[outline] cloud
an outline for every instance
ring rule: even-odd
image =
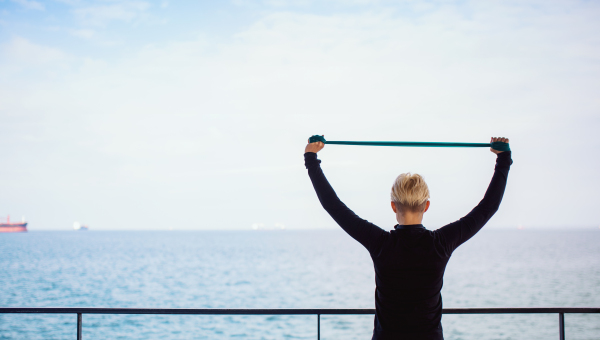
[[[599,72],[598,8],[591,5],[572,6],[566,1],[539,9],[516,5],[473,5],[465,13],[464,8],[440,6],[416,15],[390,10],[330,14],[269,12],[227,39],[204,36],[196,40],[159,42],[117,60],[90,59],[74,66],[63,82],[46,85],[37,80],[22,91],[13,90],[12,84],[5,83],[2,112],[16,112],[39,142],[19,141],[21,128],[0,130],[0,145],[6,160],[34,173],[26,176],[10,168],[0,169],[0,184],[17,183],[36,195],[41,187],[64,196],[39,208],[51,210],[56,200],[78,205],[76,192],[85,192],[89,206],[118,211],[132,201],[142,207],[159,207],[166,215],[179,216],[182,226],[192,213],[201,214],[206,227],[245,225],[268,216],[281,220],[294,219],[298,225],[332,225],[326,216],[303,221],[299,209],[319,209],[302,164],[303,143],[310,134],[323,133],[331,140],[487,141],[490,135],[507,135],[513,141],[515,163],[502,209],[491,224],[585,224],[595,220],[593,204],[600,199],[600,181],[595,174],[599,162],[592,156],[597,148]],[[424,173],[432,189],[436,215],[429,216],[428,225],[440,225],[468,211],[482,196],[493,168],[493,157],[487,150],[369,148],[328,146],[323,152],[323,166],[341,197],[360,214],[385,227],[390,220],[387,189],[398,173],[408,171]],[[66,57],[24,40],[11,42],[14,55],[40,54],[56,61]],[[135,214],[117,212],[113,218],[150,228],[156,222],[141,209]],[[572,174],[567,187],[547,187],[566,174]],[[228,210],[233,192],[237,201],[245,202],[234,215]],[[577,197],[572,203],[555,197]],[[89,212],[102,221],[102,212]],[[549,136],[560,143],[545,142]]]
[[[72,11],[78,20],[87,24],[103,26],[112,21],[119,21],[130,22],[141,17],[146,12],[151,5],[147,2],[136,1],[132,2],[122,2],[109,5],[84,7],[75,9]]]
[[[13,2],[18,4],[24,8],[32,10],[42,10],[42,12],[45,8],[43,4],[39,2],[31,0],[10,0]]]
[[[85,39],[90,39],[95,35],[95,31],[94,30],[86,29],[81,29],[77,30],[72,30],[71,33],[72,35]]]
[[[0,79],[6,79],[10,85],[0,80],[0,88],[3,84],[9,88],[2,89],[0,92],[18,92],[23,89],[20,86],[24,84],[32,84],[31,81],[41,81],[59,77],[69,74],[70,62],[75,61],[66,53],[60,49],[53,47],[35,43],[25,38],[17,36],[6,43],[0,45]],[[5,104],[17,98],[12,98],[4,97]]]
[[[36,44],[22,37],[15,37],[1,48],[2,57],[6,60],[21,65],[26,65],[39,66],[66,60],[67,56],[62,50],[52,47]]]
[[[233,0],[232,2],[234,5],[246,7],[256,7],[259,3],[263,5],[279,8],[288,7],[286,8],[297,7],[309,8],[309,7],[333,5],[340,7],[341,6],[366,5],[375,5],[384,3],[387,1],[373,0],[321,0],[317,1],[313,0],[263,0],[259,2],[255,1],[241,0]]]
[[[57,2],[63,3],[69,5],[77,5],[83,2],[81,1],[83,0],[54,0]]]

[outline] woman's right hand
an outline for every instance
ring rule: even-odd
[[[509,143],[509,139],[508,138],[500,137],[492,137],[491,139],[491,143],[496,142],[500,142]],[[505,151],[502,151],[496,150],[492,148],[490,148],[490,151],[496,154],[500,154],[501,153]]]

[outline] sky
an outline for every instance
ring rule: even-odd
[[[70,230],[74,221],[89,225],[91,230],[251,230],[253,225],[294,229],[339,228],[319,204],[302,161],[307,137],[322,133],[328,140],[486,142],[493,136],[510,138],[514,162],[501,208],[488,224],[488,228],[577,228],[600,227],[599,137],[600,115],[600,3],[592,1],[340,1],[336,0],[206,1],[199,2],[94,0],[0,0],[0,218],[27,219],[30,230]],[[406,148],[327,145],[319,154],[325,173],[342,200],[360,216],[388,230],[397,223],[390,207],[390,189],[395,177],[404,172],[422,173],[430,187],[432,204],[422,223],[432,230],[463,217],[481,200],[493,172],[495,156],[486,149]]]

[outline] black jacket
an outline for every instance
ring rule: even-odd
[[[397,225],[389,232],[359,217],[340,200],[326,178],[320,166],[320,161],[315,153],[305,153],[305,164],[317,195],[323,207],[342,228],[369,251],[374,264],[376,283],[375,301],[376,311],[373,338],[378,340],[397,339],[443,340],[441,323],[442,303],[441,292],[445,267],[453,251],[460,245],[477,233],[497,211],[503,196],[511,163],[511,152],[498,153],[494,174],[483,199],[472,211],[459,220],[433,231],[425,229],[422,225]]]

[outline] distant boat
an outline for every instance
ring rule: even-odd
[[[73,226],[74,230],[85,231],[89,230],[89,227],[86,225],[82,225],[78,222],[74,222]]]
[[[21,223],[11,223],[10,220],[10,216],[7,216],[7,220],[6,223],[0,223],[0,233],[19,232],[27,232],[27,225],[28,223],[23,220]]]

